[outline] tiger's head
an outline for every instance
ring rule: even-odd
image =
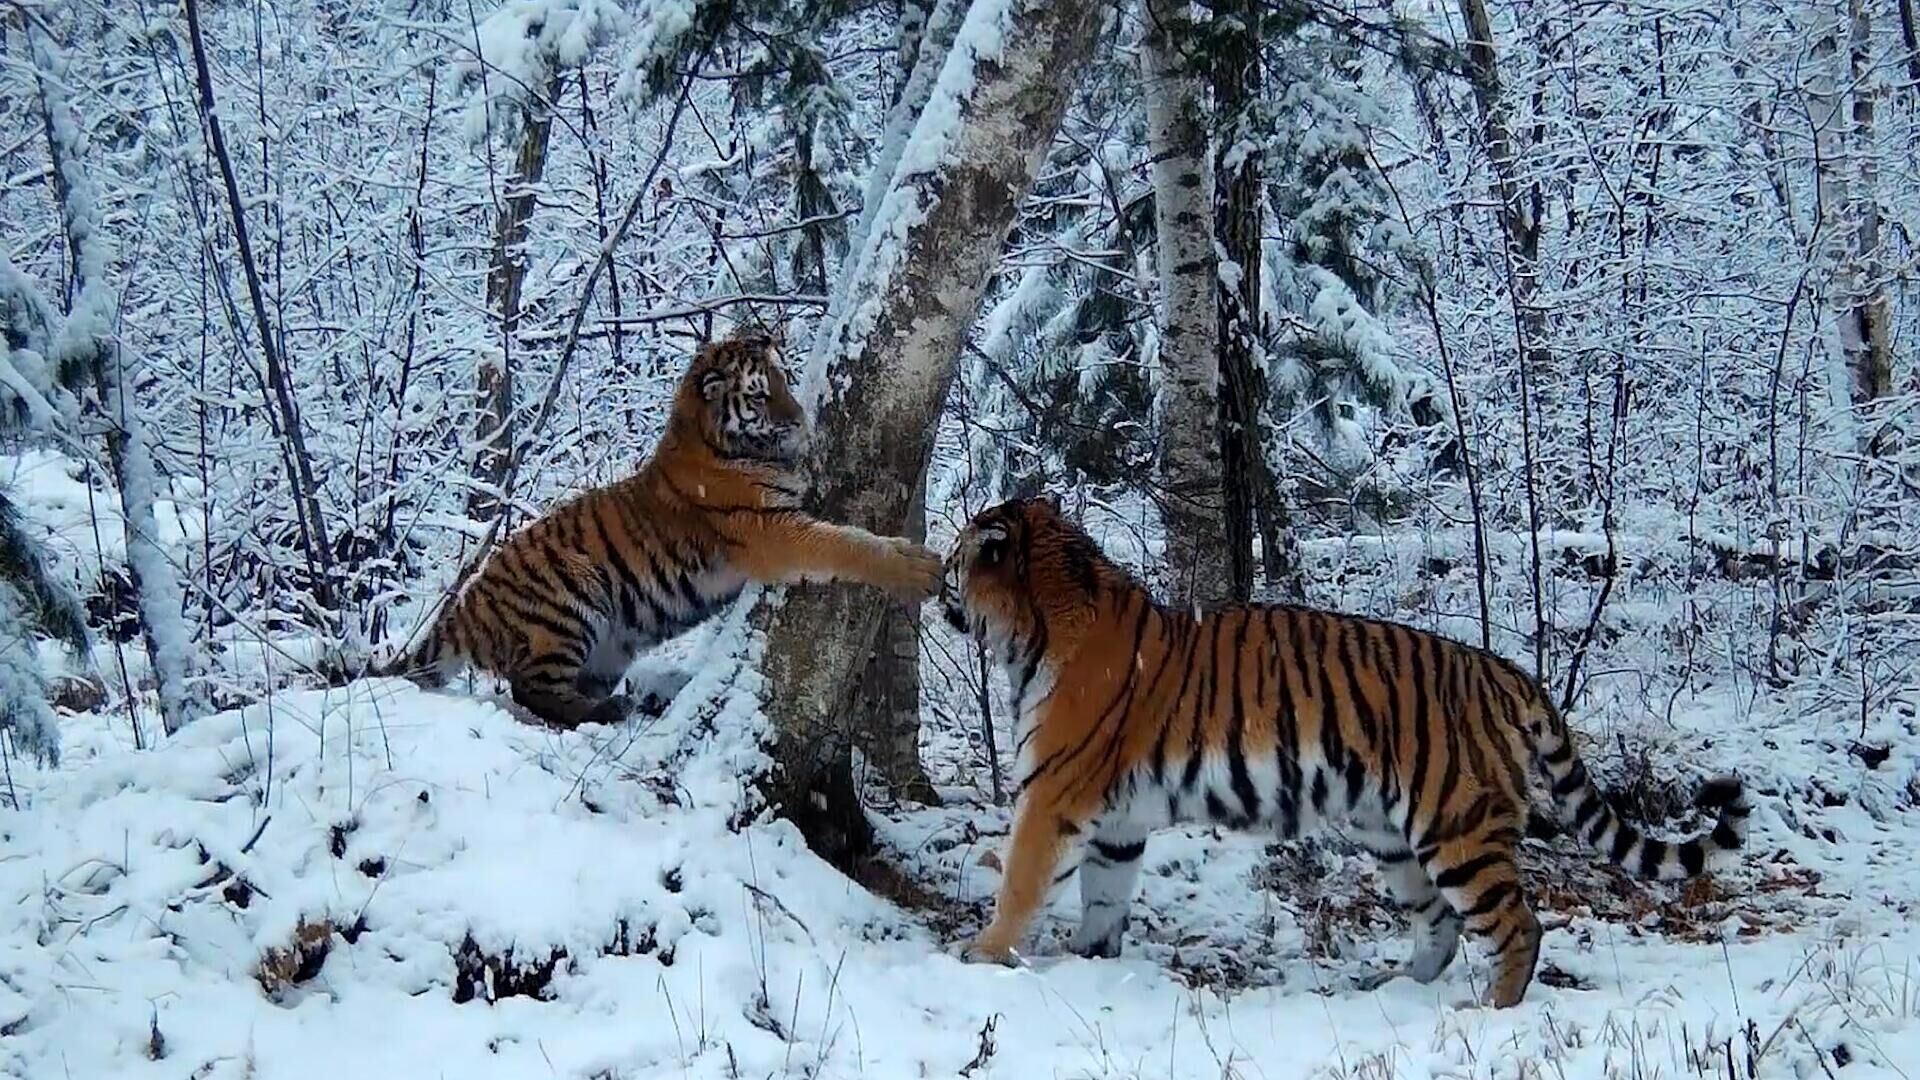
[[[1010,644],[1038,641],[1050,626],[1059,626],[1091,608],[1103,585],[1124,580],[1124,574],[1104,557],[1097,545],[1049,496],[1007,502],[977,514],[960,533],[945,564],[940,595],[942,611],[948,623],[997,651]]]
[[[681,384],[679,404],[696,416],[702,437],[723,458],[749,458],[787,463],[797,460],[805,447],[809,426],[805,411],[794,395],[781,361],[781,350],[778,340],[765,331],[750,331],[702,347]]]

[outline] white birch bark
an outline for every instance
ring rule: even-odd
[[[1882,236],[1882,210],[1878,178],[1875,118],[1878,93],[1873,63],[1871,15],[1864,0],[1849,0],[1849,71],[1852,102],[1851,157],[1856,164],[1852,224],[1853,290],[1850,297],[1852,333],[1858,340],[1857,363],[1852,367],[1854,405],[1867,406],[1893,393],[1893,371],[1890,332],[1890,310]]]
[[[902,533],[930,456],[934,432],[964,341],[1018,208],[1061,120],[1079,70],[1088,58],[1103,8],[1089,0],[978,0],[967,13],[884,197],[875,209],[840,312],[811,357],[807,390],[826,403],[816,411],[810,507],[823,518],[895,535]],[[846,866],[870,844],[870,832],[851,785],[845,708],[874,644],[883,602],[863,589],[834,586],[793,589],[755,614],[766,635],[767,712],[775,733],[775,774],[765,788],[771,803],[801,826],[817,853]]]
[[[1857,413],[1891,392],[1891,360],[1887,325],[1888,305],[1880,268],[1880,218],[1875,189],[1872,136],[1874,104],[1870,67],[1870,17],[1859,0],[1849,0],[1846,11],[1826,6],[1816,9],[1813,69],[1805,87],[1813,132],[1815,181],[1824,243],[1822,255],[1831,276],[1827,296],[1850,402]],[[1866,429],[1856,428],[1864,442]]]
[[[1219,371],[1217,307],[1218,260],[1213,240],[1213,176],[1201,82],[1178,49],[1195,47],[1184,0],[1150,0],[1148,28],[1142,53],[1148,144],[1154,190],[1161,303],[1159,360],[1163,399],[1160,502],[1166,535],[1166,586],[1171,600],[1182,603],[1216,603],[1232,598],[1231,555],[1227,541],[1225,495],[1218,431]]]

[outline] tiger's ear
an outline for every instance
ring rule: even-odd
[[[701,377],[701,392],[703,399],[709,402],[717,400],[724,392],[729,381],[725,373],[717,370],[710,370]]]
[[[1057,496],[1050,493],[1043,493],[1035,497],[1034,502],[1043,507],[1057,514],[1063,512]]]
[[[1007,529],[1000,525],[988,525],[981,528],[978,560],[983,566],[997,566],[1004,560],[1009,548],[1009,534]]]

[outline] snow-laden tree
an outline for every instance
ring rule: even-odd
[[[78,654],[90,646],[85,612],[68,582],[58,576],[34,532],[20,514],[9,492],[0,491],[0,733],[14,748],[50,764],[58,761],[60,744],[56,717],[48,702],[48,688],[36,649],[42,635],[61,641]],[[72,406],[71,395],[56,371],[54,337],[60,318],[41,290],[0,254],[0,434],[12,438],[48,438],[65,429]],[[74,383],[84,376],[71,369],[67,374]]]
[[[486,281],[486,305],[498,324],[498,345],[481,353],[476,376],[475,486],[468,500],[468,514],[483,522],[502,512],[516,437],[515,355],[527,266],[524,248],[546,166],[555,109],[573,71],[577,71],[606,38],[623,28],[625,13],[611,0],[509,0],[473,26],[472,60],[455,65],[456,88],[468,97],[466,124],[470,136],[481,149],[497,206]],[[495,181],[494,144],[512,148],[511,163]]]
[[[1270,406],[1281,423],[1310,413],[1307,433],[1318,436],[1326,450],[1324,463],[1346,476],[1368,463],[1373,447],[1355,416],[1360,407],[1387,413],[1404,405],[1407,378],[1391,324],[1404,292],[1406,239],[1376,165],[1370,134],[1385,125],[1385,114],[1364,86],[1360,46],[1341,33],[1312,23],[1275,24],[1273,44],[1276,72],[1266,107],[1268,194],[1280,242],[1269,244],[1262,276]]]
[[[117,491],[129,574],[163,726],[170,734],[208,709],[198,656],[183,614],[183,599],[173,560],[162,539],[156,507],[170,493],[160,472],[137,388],[142,380],[139,361],[122,348],[119,335],[119,296],[108,279],[115,269],[115,251],[100,210],[98,191],[88,171],[89,140],[69,98],[71,78],[63,52],[44,38],[35,41],[42,115],[71,268],[73,300],[51,345],[56,370],[84,370],[89,378],[82,421],[104,445]]]
[[[1101,10],[1079,0],[977,0],[967,12],[863,240],[831,328],[813,348],[805,387],[820,401],[810,462],[813,507],[823,516],[889,534],[901,531],[924,479],[935,427],[979,300],[1022,200],[1043,158],[1098,30]],[[791,589],[758,613],[766,634],[767,713],[775,728],[777,772],[769,792],[772,802],[801,825],[816,852],[843,862],[865,850],[871,835],[850,782],[847,733],[841,713],[872,649],[880,615],[871,598],[846,589]]]

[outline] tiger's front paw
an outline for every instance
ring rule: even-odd
[[[922,544],[894,537],[891,541],[894,554],[894,571],[887,585],[888,591],[908,603],[918,604],[932,596],[938,591],[943,570],[943,562],[940,556]]]
[[[962,948],[960,955],[962,960],[968,963],[991,964],[1009,967],[1019,966],[1019,957],[1012,948],[991,944],[983,937],[975,939]]]

